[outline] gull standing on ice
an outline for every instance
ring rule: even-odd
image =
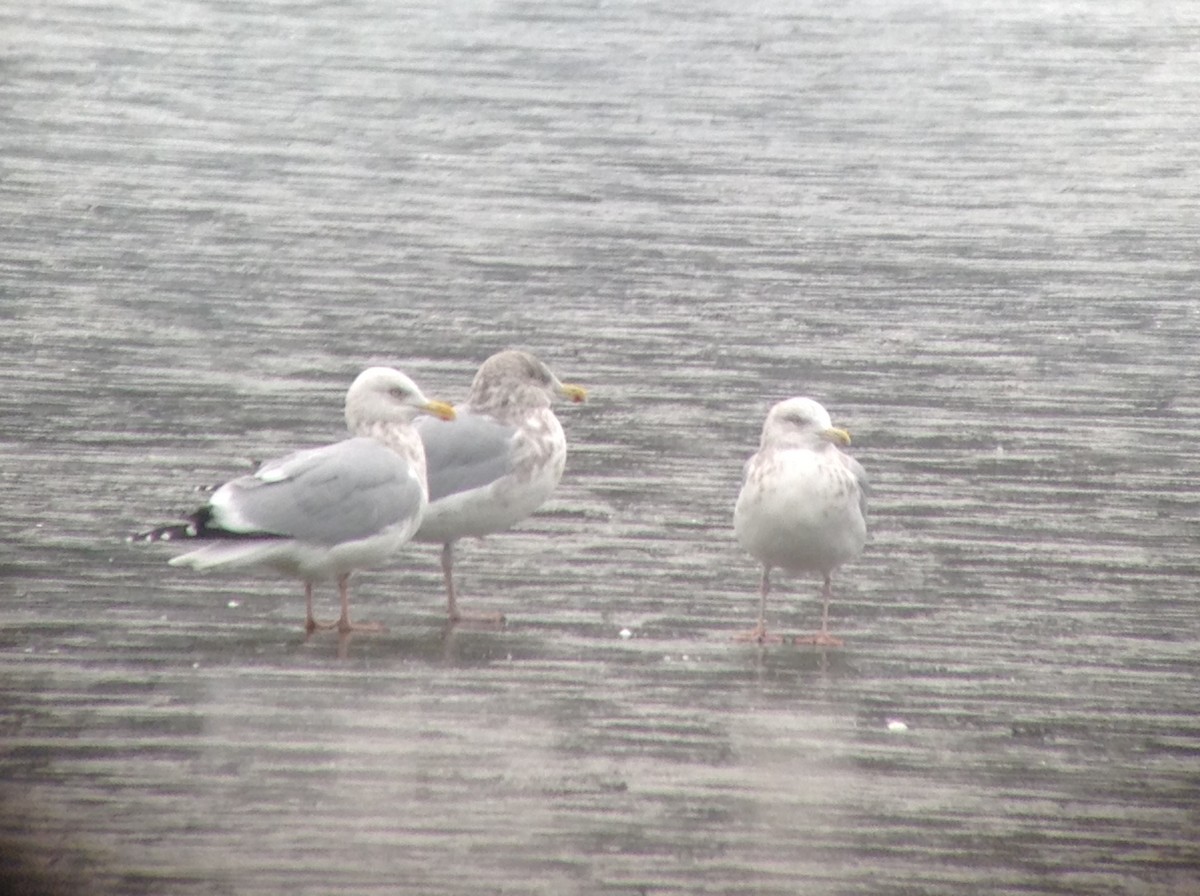
[[[466,536],[481,536],[506,530],[532,514],[551,494],[561,478],[566,459],[566,439],[562,428],[551,408],[553,397],[561,396],[580,403],[586,399],[585,389],[561,382],[544,363],[525,351],[507,350],[490,356],[476,372],[467,401],[451,424],[420,420],[417,425],[427,459],[429,504],[414,540],[442,544],[441,558],[451,623],[470,618],[494,622],[503,622],[503,614],[469,617],[458,610],[453,575],[454,542]]]
[[[862,466],[838,447],[850,445],[849,433],[833,426],[825,407],[810,398],[798,397],[779,402],[770,411],[764,423],[759,451],[746,463],[744,481],[734,512],[734,530],[740,544],[763,565],[758,626],[738,638],[763,643],[772,639],[767,636],[765,613],[771,570],[777,567],[793,573],[818,573],[823,576],[821,630],[803,642],[836,647],[843,642],[828,633],[828,609],[832,593],[831,576],[834,570],[861,555],[866,539],[866,475]]]
[[[345,403],[346,423],[355,437],[265,462],[256,472],[225,483],[183,524],[163,527],[134,537],[146,541],[188,541],[201,545],[169,562],[199,570],[262,567],[300,579],[305,583],[307,633],[328,625],[318,624],[313,615],[313,588],[316,581],[337,581],[342,612],[335,626],[341,632],[378,627],[351,623],[348,591],[351,572],[386,562],[416,532],[427,498],[424,452],[412,422],[422,412],[450,421],[455,415],[450,405],[425,398],[418,386],[402,372],[386,367],[371,367],[362,372],[349,388]]]

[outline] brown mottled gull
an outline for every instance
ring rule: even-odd
[[[837,646],[843,642],[828,633],[828,608],[832,593],[831,576],[834,570],[861,555],[866,539],[866,474],[860,463],[839,449],[851,442],[847,431],[834,427],[825,408],[810,398],[796,397],[775,404],[765,420],[759,451],[746,463],[744,481],[734,512],[734,530],[740,544],[763,565],[758,626],[738,637],[763,643],[770,639],[764,621],[771,569],[780,568],[793,573],[817,573],[823,576],[823,608],[820,632],[802,641],[824,646]]]
[[[301,579],[305,582],[307,632],[322,626],[314,620],[312,606],[314,582],[336,580],[342,609],[336,628],[343,632],[371,626],[355,626],[350,619],[348,585],[352,571],[381,564],[392,556],[417,530],[427,499],[424,453],[412,423],[419,412],[451,420],[455,413],[449,405],[427,399],[412,379],[392,368],[372,367],[362,372],[351,385],[344,402],[347,425],[355,437],[318,448],[299,451],[264,463],[256,472],[225,483],[183,524],[163,527],[135,537],[147,541],[187,541],[201,545],[171,560],[171,564],[200,570],[262,567]]]
[[[453,622],[468,618],[458,610],[453,574],[454,543],[465,536],[481,536],[506,530],[532,514],[551,494],[561,478],[566,458],[566,438],[550,404],[556,395],[581,403],[586,398],[584,388],[562,383],[543,362],[527,352],[510,350],[491,355],[476,372],[467,401],[451,424],[420,420],[416,426],[425,447],[430,501],[415,540],[442,544],[441,560],[447,595],[449,619]],[[504,620],[502,614],[472,617],[497,622]]]

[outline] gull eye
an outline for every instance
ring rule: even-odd
[[[398,386],[393,386],[388,390],[391,397],[400,400],[404,400],[409,397],[409,393],[405,388]]]

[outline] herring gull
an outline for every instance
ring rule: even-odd
[[[391,557],[417,530],[427,499],[424,452],[411,423],[422,412],[450,421],[455,415],[449,404],[429,400],[409,377],[389,367],[370,367],[356,378],[346,394],[345,419],[353,437],[333,444],[297,452],[265,462],[254,474],[241,476],[220,486],[186,523],[159,528],[134,537],[146,541],[195,541],[202,545],[170,560],[170,564],[199,570],[262,567],[304,580],[306,600],[306,632],[322,627],[312,616],[314,582],[336,580],[342,609],[336,626],[342,633],[371,626],[350,623],[348,581],[353,571],[377,565]]]
[[[779,402],[770,410],[763,427],[760,448],[746,463],[744,481],[734,511],[734,530],[740,545],[763,564],[758,625],[738,638],[765,643],[769,638],[764,620],[771,570],[777,567],[793,573],[818,573],[823,576],[821,630],[811,637],[797,640],[822,646],[838,646],[843,642],[828,633],[828,615],[833,570],[861,555],[866,539],[866,474],[861,464],[838,448],[850,444],[849,432],[834,427],[826,408],[810,398],[798,397]]]
[[[562,383],[543,362],[525,351],[507,350],[488,357],[475,375],[466,404],[459,407],[455,421],[428,426],[435,421],[421,420],[417,424],[427,458],[429,503],[414,540],[442,544],[441,560],[451,623],[470,618],[496,622],[504,621],[501,614],[469,617],[458,610],[453,574],[454,542],[466,536],[478,537],[506,530],[532,514],[551,494],[561,478],[566,458],[566,441],[562,427],[550,407],[555,395],[582,403],[587,395],[582,387]]]

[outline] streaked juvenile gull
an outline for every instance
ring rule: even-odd
[[[387,366],[364,369],[349,388],[345,401],[345,420],[354,437],[326,446],[296,452],[264,463],[256,472],[225,483],[184,524],[162,527],[135,537],[147,541],[195,541],[203,545],[172,559],[169,563],[199,570],[262,567],[304,580],[306,600],[306,632],[328,626],[317,623],[313,615],[313,584],[334,579],[338,587],[342,612],[335,626],[342,632],[374,627],[350,622],[349,581],[352,572],[383,563],[414,535],[427,500],[424,451],[411,423],[422,412],[450,421],[455,413],[448,404],[429,400],[409,377]]]
[[[795,641],[835,647],[843,642],[828,633],[828,615],[833,570],[861,555],[866,539],[866,474],[859,462],[838,448],[850,444],[849,432],[834,427],[827,410],[812,398],[796,397],[778,403],[770,410],[763,427],[760,448],[746,463],[743,485],[734,510],[734,530],[740,544],[763,565],[758,626],[738,638],[762,643],[779,638],[769,638],[764,618],[772,568],[795,573],[818,573],[823,576],[821,629],[815,635]]]
[[[414,540],[442,544],[441,560],[451,623],[469,618],[495,622],[503,621],[503,614],[465,616],[458,608],[453,573],[454,543],[465,536],[481,536],[506,530],[532,514],[552,494],[564,470],[567,439],[550,405],[556,395],[578,402],[585,401],[585,389],[561,382],[544,363],[525,351],[505,350],[486,359],[474,378],[466,404],[459,407],[455,421],[443,424],[421,419],[417,425],[427,457],[429,504]]]

